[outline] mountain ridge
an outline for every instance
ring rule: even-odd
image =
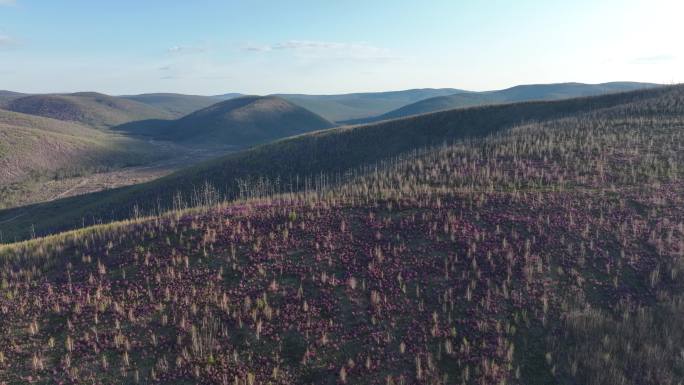
[[[110,220],[129,216],[135,207],[144,212],[161,207],[169,209],[178,196],[193,200],[207,183],[218,189],[218,193],[234,199],[239,196],[241,183],[265,181],[279,182],[278,188],[302,188],[305,178],[323,174],[334,176],[418,149],[492,134],[521,123],[562,117],[639,102],[645,102],[663,95],[678,94],[684,87],[675,86],[598,96],[555,101],[540,101],[476,107],[437,112],[400,119],[357,126],[344,126],[301,135],[258,146],[193,166],[157,180],[143,184],[9,210],[0,211],[0,222],[22,213],[23,217],[10,223],[0,224],[0,230],[8,235],[25,236],[31,224],[35,225],[36,232],[43,234],[65,229],[81,223],[84,217]]]
[[[70,94],[51,94],[31,95],[11,100],[4,104],[4,108],[11,111],[61,120],[78,122],[99,128],[106,128],[137,120],[157,118],[170,118],[172,115],[166,111],[158,109],[152,106],[134,101],[94,92],[79,92]]]
[[[376,92],[367,92],[323,95],[293,94],[275,94],[312,111],[334,122],[340,122],[358,118],[364,118],[387,112],[413,102],[436,96],[452,94],[465,91],[453,88],[417,88],[407,90]]]
[[[134,122],[115,127],[116,130],[138,135],[144,135],[160,140],[167,140],[192,144],[206,144],[242,147],[257,144],[284,137],[321,129],[332,127],[332,123],[308,110],[275,96],[241,96],[216,103],[175,120],[158,120]]]
[[[378,116],[341,122],[347,124],[358,124],[398,118],[449,109],[470,107],[482,105],[542,100],[556,100],[577,97],[594,96],[608,93],[623,92],[646,88],[662,86],[654,83],[624,82],[613,82],[594,84],[571,82],[564,83],[534,84],[519,85],[499,90],[477,92],[473,91],[464,92],[424,99]]]

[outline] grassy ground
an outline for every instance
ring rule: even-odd
[[[149,213],[172,209],[179,201],[196,202],[204,199],[202,191],[206,183],[211,184],[220,198],[234,199],[252,194],[261,189],[264,193],[285,192],[320,187],[348,177],[350,173],[377,165],[410,152],[469,138],[483,137],[532,121],[544,121],[573,116],[591,119],[593,113],[633,115],[640,119],[661,113],[680,116],[682,87],[670,87],[660,89],[551,102],[536,102],[455,110],[363,126],[343,127],[295,137],[229,155],[182,171],[150,183],[10,210],[0,211],[0,229],[9,240],[26,238],[34,232],[44,234],[99,222],[125,218],[135,211]]]
[[[197,162],[231,152],[220,145],[214,149],[190,148],[166,142],[132,137],[116,132],[97,129],[83,124],[8,111],[0,109],[0,209],[15,207],[150,181]]]
[[[6,246],[0,252],[0,382],[216,383],[505,384],[679,384],[682,377],[682,258],[684,254],[684,151],[684,117],[679,90],[648,99],[540,122],[530,122],[484,137],[414,152],[354,176],[340,185],[203,208],[97,227]],[[245,185],[247,193],[263,187]]]
[[[0,197],[0,207],[11,207],[19,203],[36,202],[34,192],[49,181],[60,181],[104,171],[147,163],[168,155],[160,152],[151,151],[154,147],[145,142],[116,134],[100,131],[80,124],[0,110]]]

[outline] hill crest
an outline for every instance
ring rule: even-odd
[[[172,116],[167,112],[145,104],[130,100],[115,97],[95,92],[80,92],[71,94],[56,94],[32,95],[10,100],[6,105],[6,110],[61,120],[78,122],[100,128],[105,128],[137,120],[157,118],[168,118]]]
[[[463,108],[486,105],[533,101],[555,100],[580,97],[595,96],[612,93],[633,91],[640,89],[658,87],[658,84],[631,82],[615,82],[596,84],[590,84],[571,82],[565,83],[537,84],[519,85],[500,90],[476,92],[460,92],[449,95],[443,95],[424,99],[405,105],[381,115],[365,119],[360,119],[342,122],[352,124],[367,123],[384,120],[401,118],[421,114],[458,108]]]
[[[242,96],[214,104],[176,120],[159,120],[135,122],[117,127],[117,129],[131,133],[149,136],[161,140],[167,140],[189,144],[202,144],[243,147],[262,143],[289,136],[332,127],[332,123],[312,112],[281,98],[274,96]]]

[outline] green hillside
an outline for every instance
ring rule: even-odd
[[[370,117],[382,114],[400,107],[420,100],[463,92],[463,90],[447,88],[443,89],[416,89],[401,91],[380,92],[372,93],[357,93],[333,95],[280,94],[276,95],[316,113],[331,121],[337,122]]]
[[[264,145],[201,164],[149,183],[0,212],[0,229],[8,239],[27,237],[32,224],[37,234],[45,234],[82,225],[85,219],[89,223],[127,217],[136,212],[147,212],[172,208],[179,200],[198,202],[223,196],[233,199],[252,190],[275,191],[296,191],[306,187],[315,188],[314,178],[324,174],[329,176],[328,183],[334,182],[338,176],[348,171],[380,162],[422,148],[449,143],[466,138],[495,134],[524,122],[546,120],[593,113],[600,110],[622,113],[635,105],[651,114],[661,112],[678,117],[684,104],[680,103],[684,87],[678,86],[585,98],[546,102],[533,102],[452,110],[363,126],[344,127],[303,135]],[[218,192],[202,192],[205,183],[211,184]],[[19,215],[23,215],[15,220],[7,221]]]
[[[359,123],[400,118],[430,112],[483,105],[508,103],[541,100],[556,100],[577,97],[592,96],[610,93],[622,92],[655,87],[659,85],[648,83],[622,82],[614,82],[599,84],[566,83],[550,84],[522,85],[497,91],[474,92],[458,93],[451,95],[434,97],[403,106],[397,109],[378,116],[354,121]]]
[[[146,104],[169,112],[175,117],[181,117],[214,104],[221,100],[219,97],[195,95],[189,95],[170,93],[151,93],[147,94],[123,96],[123,98]]]
[[[217,103],[174,121],[163,121],[159,120],[135,122],[116,127],[116,130],[180,143],[205,146],[224,146],[243,147],[267,142],[289,136],[332,127],[333,124],[321,117],[301,107],[295,105],[281,98],[274,97],[244,96]]]
[[[8,111],[0,110],[0,207],[6,207],[23,195],[29,194],[32,187],[47,179],[61,178],[130,165],[139,164],[154,159],[161,155],[148,153],[149,147],[140,141],[100,131],[81,124]]]
[[[74,94],[54,95],[33,95],[11,100],[5,104],[4,108],[11,111],[51,118],[59,120],[77,122],[99,128],[110,127],[133,121],[145,119],[157,119],[172,118],[172,113],[139,102],[92,92],[83,92]]]

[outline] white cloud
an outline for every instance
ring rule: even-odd
[[[194,54],[206,52],[207,50],[205,47],[199,46],[176,45],[171,47],[167,49],[167,52],[173,54]]]
[[[15,42],[12,38],[6,35],[1,35],[0,33],[0,48],[2,47],[6,47],[14,44]]]
[[[317,58],[322,59],[326,58],[342,60],[375,61],[389,61],[401,59],[393,54],[387,49],[378,47],[364,42],[354,43],[301,40],[290,40],[284,42],[268,45],[258,45],[248,44],[243,47],[243,51],[254,52],[289,51],[293,52],[300,57],[313,59]]]
[[[673,55],[669,54],[660,54],[658,55],[646,56],[634,58],[631,63],[641,64],[652,63],[663,62],[667,62],[672,61],[677,59],[677,57]]]
[[[248,52],[264,52],[271,51],[273,47],[266,45],[260,45],[246,44],[242,46],[242,50]]]
[[[356,43],[341,43],[333,42],[313,41],[309,41],[291,40],[286,42],[280,43],[273,45],[273,49],[283,49],[306,50],[318,50],[341,49],[349,49],[361,47],[365,48],[370,46],[363,43],[358,44]]]

